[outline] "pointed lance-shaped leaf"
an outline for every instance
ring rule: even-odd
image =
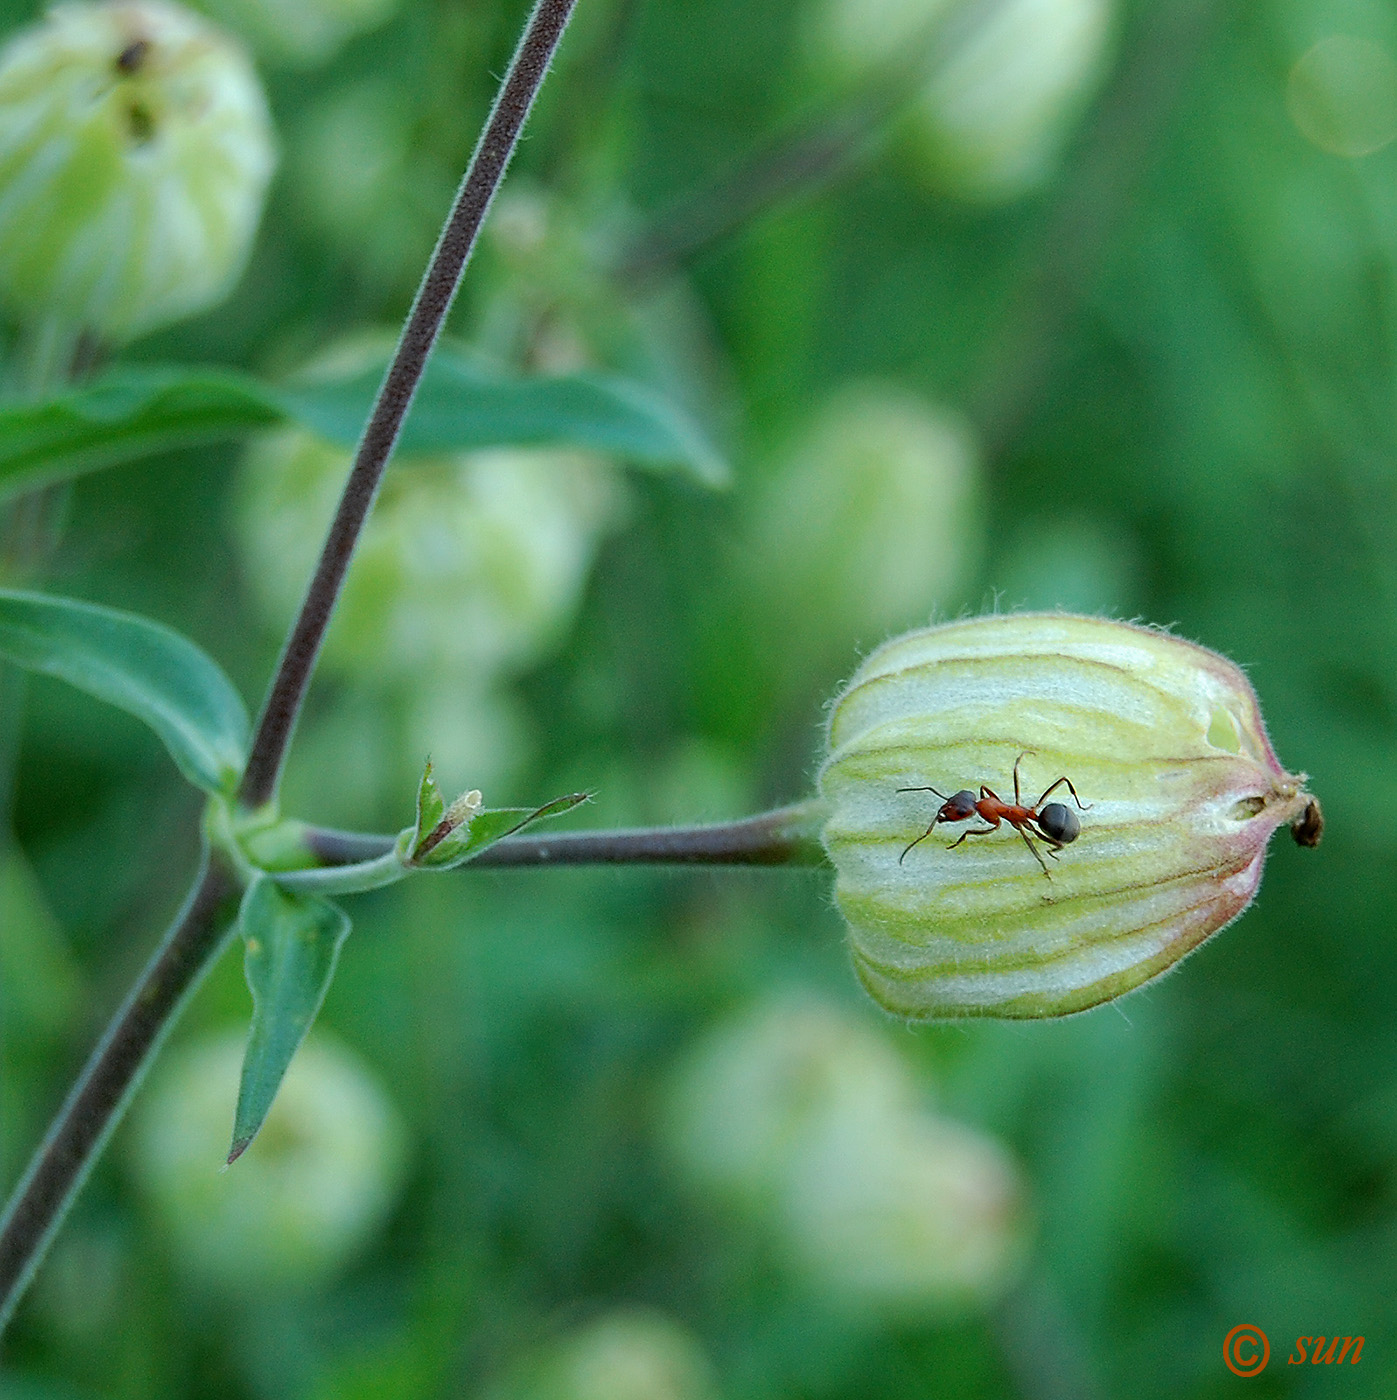
[[[588,793],[567,794],[535,809],[521,808],[481,809],[468,821],[457,827],[413,863],[416,868],[438,870],[450,869],[472,860],[488,847],[538,821],[561,815],[590,800]]]
[[[296,422],[340,446],[353,447],[382,378],[383,363],[377,362],[363,373],[278,386],[233,369],[202,366],[118,365],[87,385],[68,387],[50,399],[0,405],[0,499],[154,453],[241,437],[276,424]],[[598,452],[656,470],[676,469],[709,486],[722,486],[728,479],[727,465],[683,411],[649,388],[618,376],[513,376],[485,369],[448,350],[439,350],[425,372],[399,446],[405,457],[514,446],[577,448]]]
[[[254,1005],[228,1161],[233,1163],[251,1143],[266,1117],[287,1069],[320,1008],[334,972],[339,950],[351,927],[347,914],[326,900],[280,888],[271,878],[257,878],[244,895],[238,924],[245,943],[245,972]]]
[[[429,759],[425,765],[417,796],[416,809],[416,822],[409,848],[415,851],[426,836],[434,830],[443,819],[446,810],[445,803],[435,779],[432,765]]]
[[[0,657],[27,669],[57,677],[141,719],[155,731],[186,778],[209,793],[232,790],[244,765],[249,726],[243,702],[223,672],[207,654],[168,627],[139,616],[74,600],[0,589]]]

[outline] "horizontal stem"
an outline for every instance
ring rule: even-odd
[[[826,860],[818,837],[825,813],[818,801],[808,801],[735,821],[694,826],[626,829],[546,835],[523,834],[502,839],[459,868],[642,864],[738,866],[821,865]],[[312,828],[305,830],[304,842],[325,864],[335,866],[372,860],[391,850],[395,837]]]
[[[393,845],[386,850],[363,860],[317,868],[280,872],[276,876],[277,883],[285,889],[321,897],[331,897],[359,893],[389,885],[405,878],[409,871],[399,858]]]
[[[0,1221],[0,1330],[4,1327],[76,1193],[120,1118],[144,1071],[185,1002],[215,958],[231,926],[237,883],[219,860],[206,861],[181,910],[87,1064],[13,1194]]]

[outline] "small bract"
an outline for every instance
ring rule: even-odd
[[[855,968],[872,995],[890,1011],[916,1018],[964,1016],[1045,1017],[1080,1011],[1125,993],[1160,974],[1243,911],[1259,886],[1267,842],[1279,825],[1289,825],[1302,846],[1318,842],[1319,804],[1279,762],[1267,738],[1254,692],[1239,667],[1214,652],[1153,629],[1066,613],[981,617],[919,631],[887,643],[869,656],[833,707],[821,790],[831,810],[823,839],[838,876],[834,896],[849,925]],[[920,842],[942,803],[926,786],[949,795],[990,788],[1014,811],[995,826],[979,816],[945,818]],[[1054,795],[1080,826],[1072,843],[1052,850],[1059,813],[1023,816],[1060,776],[1071,780],[1082,806],[1061,786]],[[1022,802],[1014,800],[1015,765],[1021,772]],[[1048,853],[1041,869],[1025,841]]]

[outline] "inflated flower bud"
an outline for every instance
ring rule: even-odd
[[[821,789],[831,809],[823,840],[837,872],[836,899],[850,926],[855,968],[872,994],[885,1008],[910,1017],[967,1016],[1039,1017],[1073,1013],[1120,995],[1159,975],[1241,912],[1257,891],[1268,840],[1279,825],[1289,824],[1301,845],[1318,841],[1320,808],[1271,751],[1253,690],[1237,666],[1205,648],[1135,625],[1065,614],[983,617],[920,631],[887,643],[868,657],[833,708]],[[973,807],[983,784],[1012,806],[1017,765],[1024,803],[1039,815],[991,829],[994,801]]]
[[[970,1127],[927,1112],[909,1068],[877,1026],[849,1011],[811,998],[783,998],[759,1007],[707,1035],[677,1075],[669,1100],[667,1134],[675,1161],[694,1184],[767,1223],[787,1264],[818,1291],[846,1308],[922,1315],[943,1313],[989,1300],[1013,1279],[1026,1235],[1021,1176],[996,1141]]]
[[[471,678],[477,690],[494,674],[533,662],[558,638],[572,617],[601,535],[614,517],[620,485],[609,465],[587,454],[553,449],[495,449],[442,457],[397,459],[366,527],[325,647],[330,666],[416,684],[430,670]],[[294,615],[349,469],[351,454],[300,429],[272,433],[249,452],[243,479],[241,522],[250,578],[278,622]]]
[[[792,671],[804,661],[846,656],[850,638],[871,642],[927,618],[974,564],[980,533],[978,450],[969,426],[957,415],[896,384],[867,382],[846,387],[824,405],[760,496],[748,531],[746,555],[756,576],[752,585],[777,633],[782,666]]]
[[[203,6],[270,56],[297,65],[311,65],[326,62],[347,39],[383,24],[397,8],[400,0],[202,0]]]
[[[178,1048],[157,1075],[138,1112],[132,1146],[136,1179],[170,1234],[180,1264],[201,1280],[233,1291],[254,1292],[269,1285],[285,1287],[321,1279],[342,1265],[381,1225],[402,1183],[403,1129],[390,1101],[359,1060],[324,1034],[312,1035],[295,1057],[257,1139],[231,1173],[208,1169],[226,1148],[230,1107],[236,1099],[246,1039],[243,1032],[218,1032]]]
[[[997,1141],[975,1129],[941,1117],[910,1115],[868,1126],[853,1118],[833,1121],[794,1163],[785,1203],[785,1227],[793,1257],[819,1286],[850,1303],[906,1316],[950,1313],[992,1302],[1017,1277],[1028,1235],[1021,1174]]]
[[[117,0],[108,4],[63,4],[12,39],[0,57],[0,289],[13,312],[25,318],[50,317],[117,342],[206,308],[223,299],[244,267],[275,160],[270,117],[256,75],[239,49],[200,18],[162,0]]]
[[[487,1392],[489,1400],[713,1400],[716,1392],[711,1366],[692,1333],[660,1312],[646,1309],[627,1309],[613,1312],[579,1328],[524,1360]]]
[[[984,201],[1010,200],[1029,191],[1048,179],[1072,119],[1081,111],[1103,68],[1111,31],[1113,0],[999,0],[993,4],[972,6],[965,24],[955,33],[918,101],[914,136],[937,183],[955,194]]]
[[[1101,72],[1109,43],[1114,0],[826,0],[815,9],[810,45],[815,64],[856,82],[895,81],[924,55],[925,76],[913,101],[906,133],[935,184],[963,197],[990,201],[1010,199],[1030,190],[1049,174],[1070,122],[1078,114]]]
[[[824,1133],[829,1122],[881,1123],[914,1112],[916,1091],[905,1064],[878,1031],[842,1009],[808,998],[781,998],[717,1028],[700,1042],[676,1075],[669,1098],[666,1135],[674,1157],[695,1185],[741,1205],[759,1204],[780,1193],[788,1177],[791,1159]]]

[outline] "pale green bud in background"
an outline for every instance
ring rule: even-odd
[[[746,536],[753,586],[779,633],[784,667],[837,646],[842,658],[852,640],[866,644],[925,619],[956,590],[960,579],[977,561],[981,532],[978,452],[969,426],[957,415],[895,384],[868,382],[845,387],[822,407],[758,497]]]
[[[958,0],[817,0],[809,12],[807,31],[811,62],[846,76],[861,78],[930,50],[949,16],[956,10]]]
[[[679,1323],[658,1312],[639,1308],[614,1311],[578,1328],[513,1368],[505,1379],[485,1392],[489,1400],[715,1400],[717,1393],[711,1366],[693,1335]]]
[[[708,1033],[675,1075],[667,1105],[665,1135],[676,1163],[695,1186],[763,1221],[789,1268],[845,1310],[933,1316],[989,1302],[1015,1278],[1027,1235],[1021,1176],[1003,1148],[983,1133],[928,1111],[909,1068],[877,1028],[843,1008],[808,997],[788,997],[759,1006]]]
[[[392,81],[367,79],[333,89],[309,103],[292,134],[288,148],[289,196],[307,234],[345,260],[369,284],[385,287],[408,286],[415,280],[436,236],[443,208],[449,207],[454,174],[420,147],[419,113],[414,112],[409,94]]]
[[[1078,1011],[1120,995],[1158,975],[1243,911],[1258,889],[1269,837],[1287,823],[1303,845],[1319,840],[1319,805],[1279,763],[1269,743],[1252,687],[1235,664],[1201,646],[1130,624],[1062,613],[983,617],[920,631],[887,643],[868,657],[833,707],[820,786],[830,812],[823,840],[837,872],[836,901],[849,924],[855,968],[874,997],[889,1010],[908,1016],[1052,1016]],[[937,815],[940,798],[898,789],[932,785],[948,795],[985,784],[1012,802],[1014,761],[1022,754],[1023,802],[1032,804],[1059,775],[1071,778],[1081,799],[1080,835],[1045,872],[1010,826],[948,847],[979,820],[942,825],[908,851]],[[1079,811],[1064,786],[1052,797]]]
[[[293,64],[309,66],[325,62],[352,36],[376,28],[390,18],[399,6],[400,0],[200,0],[200,5],[272,58]]]
[[[136,1180],[169,1233],[179,1263],[197,1278],[232,1291],[247,1292],[273,1285],[289,1287],[318,1280],[345,1264],[380,1228],[403,1180],[404,1136],[396,1111],[368,1070],[354,1055],[324,1034],[313,1034],[296,1054],[256,1142],[230,1173],[209,1169],[225,1151],[230,1110],[236,1100],[246,1035],[220,1032],[178,1047],[163,1065],[138,1106],[131,1158]]]
[[[912,103],[906,126],[908,143],[936,187],[974,200],[1004,201],[1027,193],[1048,178],[1070,127],[1097,85],[1109,53],[1115,0],[854,0],[825,0],[814,9],[810,45],[814,63],[854,81],[872,81],[911,68],[919,51],[926,52],[926,75]]]
[[[258,79],[241,50],[204,20],[162,0],[119,0],[109,4],[64,4],[12,38],[0,55],[0,292],[12,313],[23,319],[53,318],[117,343],[211,306],[227,295],[246,262],[276,158],[270,117]]]
[[[825,1129],[793,1163],[785,1204],[785,1224],[793,1257],[818,1286],[854,1305],[910,1317],[948,1314],[990,1304],[1016,1279],[1026,1250],[1027,1224],[1020,1174],[1008,1154],[987,1134],[940,1116],[911,1115],[867,1125],[851,1114],[828,1122]]]
[[[1072,123],[1095,90],[1109,52],[1113,14],[1113,0],[1000,0],[971,7],[918,100],[911,133],[935,182],[960,196],[985,201],[1011,200],[1032,190],[1049,179]]]
[[[784,1189],[791,1158],[819,1138],[830,1120],[881,1122],[913,1112],[916,1102],[915,1087],[903,1062],[877,1031],[841,1009],[810,997],[788,997],[765,1004],[716,1028],[693,1049],[674,1078],[666,1121],[666,1138],[689,1178],[707,1191],[742,1204],[760,1203]]]
[[[389,679],[411,678],[429,668],[472,679],[475,685],[538,660],[563,635],[577,607],[598,543],[617,513],[621,482],[607,464],[583,453],[544,449],[497,449],[441,458],[398,458],[364,532],[326,644],[325,662],[332,668]],[[292,618],[317,556],[349,468],[351,455],[299,429],[272,434],[250,449],[242,475],[239,525],[248,564],[248,577],[275,622]]]

